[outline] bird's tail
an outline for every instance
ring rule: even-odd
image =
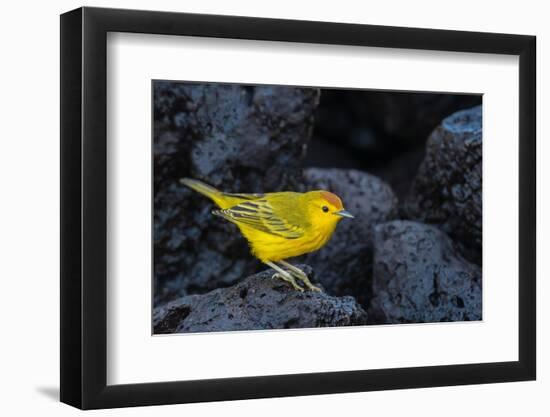
[[[215,188],[201,181],[189,178],[180,178],[180,183],[209,198],[220,207],[225,208],[225,198],[223,193]]]
[[[215,188],[201,181],[189,178],[180,178],[180,183],[196,191],[201,194],[214,200],[216,196],[221,195],[221,192]]]
[[[189,178],[180,178],[180,183],[211,199],[216,205],[222,209],[227,209],[243,202],[259,199],[264,197],[264,194],[254,194],[228,193],[220,191],[213,187],[201,181]]]

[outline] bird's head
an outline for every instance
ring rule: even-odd
[[[309,203],[309,211],[310,217],[316,225],[332,225],[334,226],[345,217],[350,218],[354,218],[353,215],[344,209],[341,199],[336,195],[330,192],[321,190],[306,193],[310,194]]]

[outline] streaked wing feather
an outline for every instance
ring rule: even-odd
[[[283,237],[289,239],[295,239],[301,237],[304,232],[300,226],[293,224],[275,214],[271,205],[265,200],[255,200],[243,202],[228,209],[215,211],[214,214],[219,215],[236,224],[243,224],[254,228],[263,232]]]
[[[250,193],[246,194],[242,193],[225,193],[223,194],[230,197],[239,198],[245,200],[254,200],[262,198],[266,197],[265,196],[265,194],[255,193]]]

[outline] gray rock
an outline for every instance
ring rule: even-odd
[[[218,287],[231,285],[238,279],[251,273],[260,265],[250,254],[246,242],[234,226],[211,215],[212,203],[207,199],[189,190],[177,182],[183,177],[197,178],[221,189],[233,192],[259,192],[297,189],[301,179],[301,164],[311,132],[314,115],[319,99],[319,89],[307,88],[154,82],[154,263],[155,303],[172,299],[182,295],[206,292]]]
[[[369,312],[370,320],[377,323],[405,323],[482,320],[482,291],[481,284],[482,272],[480,267],[463,259],[454,249],[451,239],[436,227],[409,221],[398,221],[379,225],[375,228],[374,241],[373,289],[375,296],[371,301]]]
[[[315,270],[320,281],[329,293],[340,296],[354,294],[361,304],[366,305],[370,296],[370,274],[372,262],[372,242],[373,228],[376,224],[386,222],[397,217],[397,200],[389,186],[378,178],[360,171],[350,170],[309,168],[304,171],[304,179],[308,189],[323,189],[331,191],[340,196],[346,209],[354,215],[355,219],[344,219],[339,223],[333,236],[327,245],[318,251],[305,256],[304,262],[312,266]]]
[[[327,327],[359,325],[367,324],[367,314],[352,297],[332,297],[323,292],[298,292],[279,279],[272,279],[273,270],[268,270],[251,276],[231,287],[217,289],[206,294],[186,296],[156,308],[153,313],[154,334],[248,330]],[[312,269],[306,266],[300,265],[312,277]]]
[[[481,265],[482,251],[482,107],[478,106],[467,110],[458,112],[444,119],[428,139],[425,158],[415,179],[405,206],[406,216],[416,220],[437,225],[459,243],[459,248],[465,257]]]

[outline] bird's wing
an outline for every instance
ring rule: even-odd
[[[242,199],[243,201],[247,201],[260,199],[265,197],[265,194],[257,193],[222,193],[226,196]]]
[[[298,225],[290,222],[275,213],[270,203],[264,199],[257,199],[259,200],[248,201],[238,204],[228,209],[214,211],[213,213],[222,217],[238,225],[246,225],[266,233],[283,237],[289,239],[296,239],[304,235],[304,229]]]

